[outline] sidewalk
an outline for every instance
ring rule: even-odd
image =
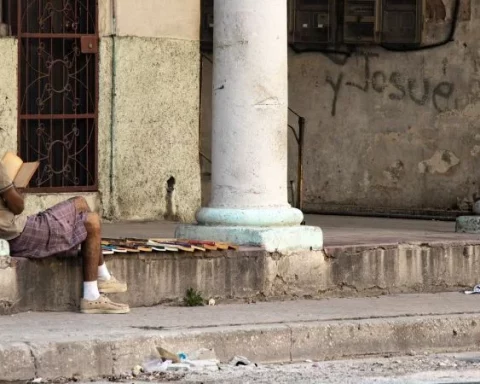
[[[93,377],[123,373],[144,362],[153,354],[156,346],[163,346],[175,352],[186,352],[202,348],[214,348],[218,358],[224,362],[236,355],[243,355],[256,362],[301,361],[307,359],[321,360],[372,355],[417,353],[425,351],[455,351],[475,348],[480,337],[480,296],[469,296],[459,293],[440,293],[385,296],[377,298],[330,299],[321,301],[307,300],[224,305],[191,308],[163,306],[133,309],[130,315],[83,315],[76,313],[27,313],[0,317],[0,380],[26,380],[36,377],[48,378],[81,376]]]
[[[387,218],[337,216],[327,215],[305,215],[306,224],[321,227],[324,232],[325,247],[340,246],[411,243],[420,242],[442,242],[446,243],[462,241],[466,242],[470,241],[480,243],[480,236],[476,234],[463,234],[455,232],[455,222],[424,220],[391,219]],[[156,222],[134,222],[104,223],[103,228],[103,234],[107,237],[173,237],[177,223],[164,221]]]

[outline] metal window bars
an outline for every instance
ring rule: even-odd
[[[26,161],[41,161],[39,169],[32,179],[29,190],[33,192],[58,192],[91,191],[97,189],[98,137],[97,121],[98,115],[98,9],[96,0],[2,0],[1,25],[0,31],[18,36],[19,45],[18,60],[18,149],[21,157]]]

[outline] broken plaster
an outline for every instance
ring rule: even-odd
[[[445,174],[452,168],[460,163],[459,158],[452,152],[448,150],[437,150],[433,156],[429,159],[419,163],[418,166],[419,173],[441,174]]]

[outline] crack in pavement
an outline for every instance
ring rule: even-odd
[[[38,375],[39,368],[38,365],[38,361],[33,350],[33,345],[30,343],[28,342],[24,344],[28,347],[30,354],[30,355],[33,361],[34,369],[34,377],[35,379]]]
[[[227,327],[256,326],[263,325],[284,325],[288,326],[291,324],[302,324],[345,321],[378,320],[382,320],[418,317],[439,317],[465,315],[473,315],[480,314],[480,310],[478,311],[460,312],[438,313],[413,313],[385,316],[353,317],[344,317],[321,319],[316,319],[293,321],[289,320],[285,321],[259,322],[251,323],[233,323],[208,325],[202,325],[163,327],[159,327],[129,326],[129,328],[138,329],[149,331],[164,331],[184,329],[184,330],[205,329]]]

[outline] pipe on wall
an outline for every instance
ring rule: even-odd
[[[109,215],[111,219],[115,216],[114,189],[114,174],[115,170],[114,163],[115,155],[114,157],[115,145],[115,131],[116,109],[116,46],[117,24],[116,16],[117,4],[116,0],[111,0],[111,10],[112,14],[111,23],[112,53],[111,72],[111,93],[110,106],[111,110],[110,123],[110,158],[109,181]]]

